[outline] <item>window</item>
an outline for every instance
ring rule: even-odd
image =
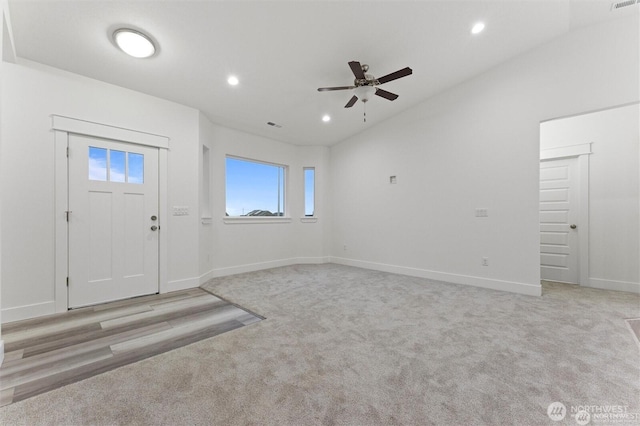
[[[109,174],[111,182],[125,182],[126,157],[125,152],[122,151],[110,150],[110,170]]]
[[[136,153],[105,149],[106,148],[89,147],[89,180],[140,184],[144,183],[144,155]]]
[[[306,217],[311,217],[315,215],[315,168],[310,167],[308,168],[304,168],[304,209]]]
[[[107,181],[107,149],[93,147],[89,147],[89,179],[97,181]]]
[[[140,184],[144,183],[144,155],[142,154],[132,153],[127,153],[128,157],[128,173],[127,180],[129,183],[133,183]]]
[[[285,216],[285,177],[286,166],[265,163],[231,157],[226,157],[226,215],[234,217],[279,216]]]

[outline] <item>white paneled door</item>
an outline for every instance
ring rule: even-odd
[[[158,202],[158,149],[85,136],[69,134],[69,213],[68,217],[69,243],[69,307],[73,308],[158,292],[159,231]]]
[[[546,280],[578,284],[578,247],[579,227],[577,222],[579,205],[579,185],[578,166],[576,158],[545,161],[540,162],[540,247],[541,279]]]

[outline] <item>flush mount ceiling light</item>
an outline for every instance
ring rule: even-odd
[[[329,122],[331,119],[332,118],[328,115],[324,115],[322,118],[322,121],[325,122]]]
[[[482,22],[475,23],[471,30],[471,33],[475,35],[476,34],[478,34],[484,30],[485,26],[486,25]]]
[[[121,50],[131,56],[137,58],[147,58],[152,56],[157,51],[152,41],[147,35],[135,30],[124,28],[122,28],[115,31],[113,34],[114,41]]]
[[[227,80],[228,84],[232,86],[235,86],[239,84],[239,81],[237,77],[235,76],[229,76]]]

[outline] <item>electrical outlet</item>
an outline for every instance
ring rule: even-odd
[[[343,246],[343,250],[346,251],[347,251],[347,246],[345,243]]]
[[[488,257],[483,257],[482,260],[482,266],[489,266],[489,261]]]
[[[475,217],[488,217],[488,209],[486,208],[476,208],[475,211]]]

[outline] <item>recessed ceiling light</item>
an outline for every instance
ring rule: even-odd
[[[482,22],[478,22],[472,27],[471,32],[473,34],[478,34],[484,30],[485,26],[486,25]]]
[[[229,76],[227,80],[228,84],[234,86],[239,84],[239,81],[237,77],[233,76]]]
[[[124,28],[122,28],[117,30],[113,33],[114,41],[120,49],[132,57],[141,58],[147,58],[153,55],[157,51],[151,39],[147,35],[135,30]]]
[[[328,115],[324,115],[322,118],[322,121],[325,122],[329,122],[331,119],[332,118]]]

